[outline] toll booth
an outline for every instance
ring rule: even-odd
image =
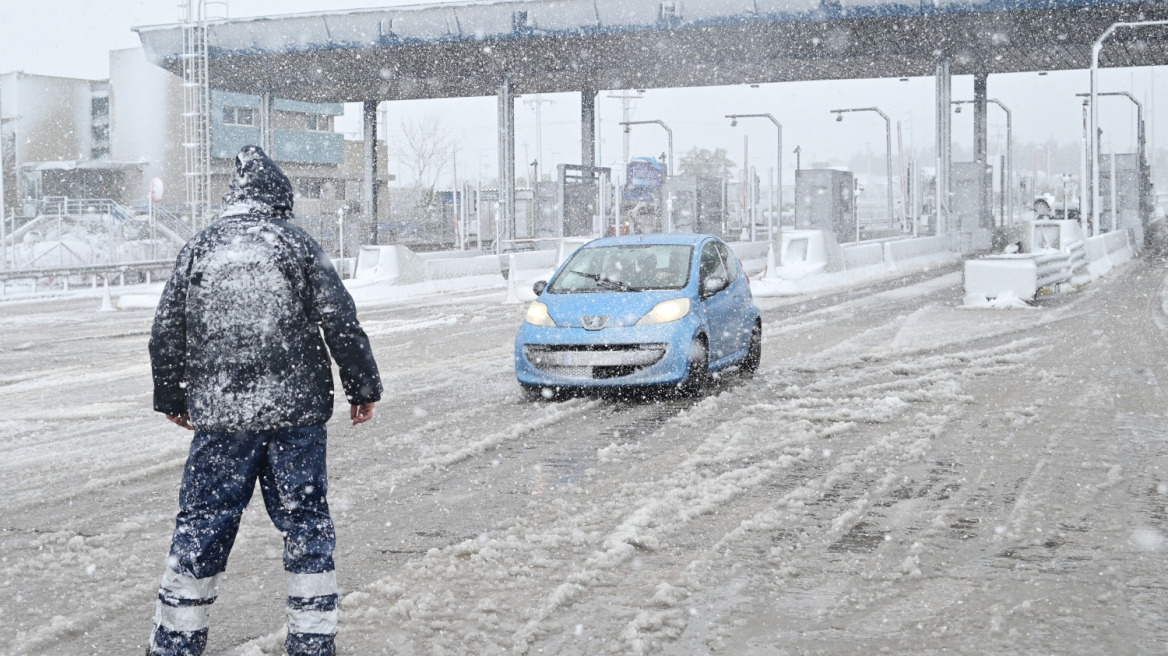
[[[669,219],[666,225],[659,229],[677,233],[706,233],[724,237],[725,225],[722,181],[718,179],[687,175],[673,177],[666,180],[663,187],[666,211]]]
[[[858,240],[855,210],[855,181],[852,172],[833,169],[800,169],[796,171],[795,190],[795,228],[801,230],[831,231],[839,244]]]
[[[611,169],[607,167],[598,167],[564,164],[558,164],[556,206],[563,237],[580,237],[598,235],[601,230],[600,218],[607,213],[607,208],[601,206],[601,199],[608,196],[611,177]]]
[[[992,167],[978,162],[953,162],[951,168],[952,192],[951,211],[952,223],[948,229],[957,235],[964,250],[983,250],[990,247],[994,222],[991,205],[987,200],[991,198],[992,182]],[[986,201],[983,208],[981,193],[986,193]]]
[[[1144,178],[1137,153],[1118,153],[1111,155],[1102,155],[1099,174],[1100,184],[1100,200],[1099,217],[1102,230],[1126,229],[1130,231],[1133,244],[1142,245],[1144,241]],[[1112,182],[1112,162],[1114,158],[1115,183]],[[1115,214],[1111,213],[1114,201]]]

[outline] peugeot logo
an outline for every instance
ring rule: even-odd
[[[607,322],[608,316],[582,316],[582,323],[585,329],[594,331],[604,328]]]

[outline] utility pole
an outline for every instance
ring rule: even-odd
[[[643,90],[637,90],[633,96],[628,93],[616,94],[609,93],[608,98],[621,99],[622,109],[622,118],[621,125],[627,125],[630,121],[630,104],[632,100],[642,99],[645,96]],[[623,136],[623,156],[622,165],[627,165],[630,160],[630,138],[629,131],[626,129]]]
[[[536,94],[534,98],[530,99],[525,99],[524,103],[529,106],[534,105],[536,116],[536,147],[537,155],[536,159],[542,166],[543,162],[542,139],[542,127],[541,108],[544,103],[555,104],[553,100],[547,99],[543,99],[540,94]],[[535,189],[535,184],[539,182],[538,178],[532,181],[532,188]],[[539,175],[537,167],[536,175]]]

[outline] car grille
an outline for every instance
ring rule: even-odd
[[[667,350],[667,344],[632,344],[628,345],[528,345],[524,347],[525,356],[534,366],[548,373],[569,378],[588,379],[610,379],[629,375],[658,363],[664,356]]]

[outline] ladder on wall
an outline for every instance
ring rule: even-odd
[[[183,30],[183,141],[186,200],[193,210],[194,228],[201,228],[211,207],[210,188],[210,90],[206,22],[211,12],[219,14],[216,18],[227,18],[227,0],[181,0],[179,7]]]

